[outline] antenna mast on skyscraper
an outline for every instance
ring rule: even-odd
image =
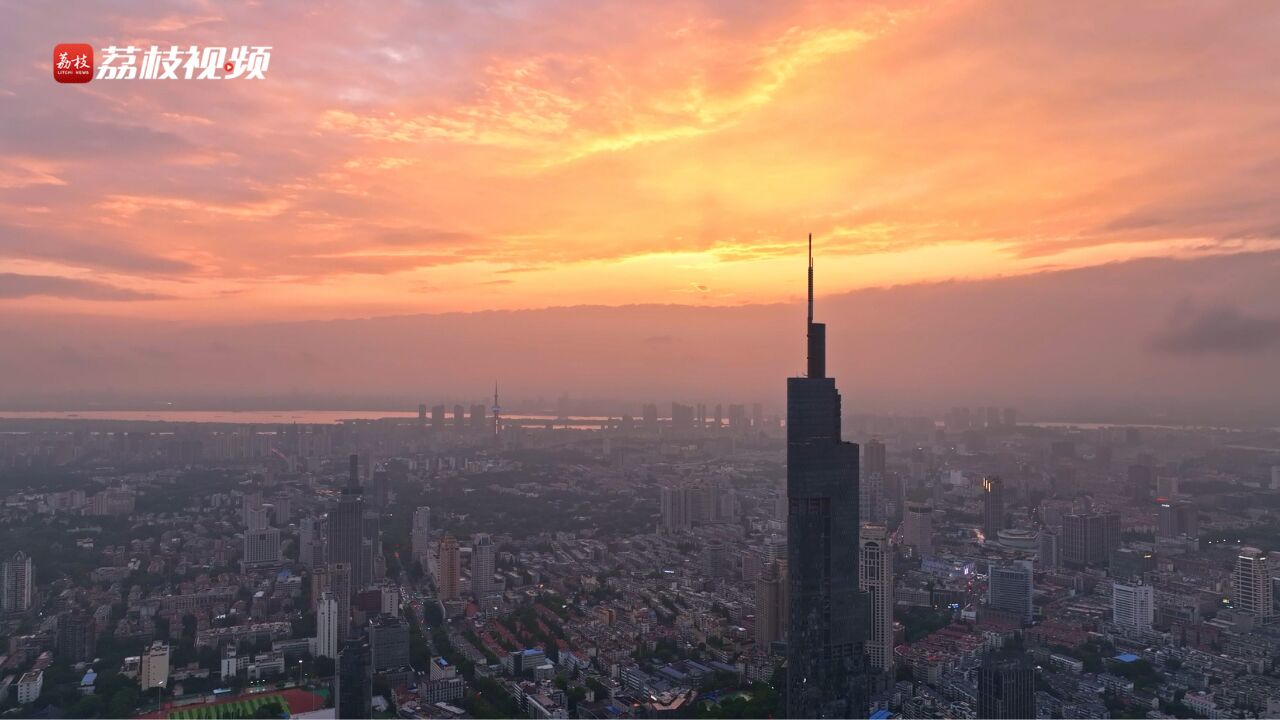
[[[813,321],[814,287],[813,273],[814,269],[812,249],[812,234],[809,232],[808,239],[808,304],[807,325],[812,325]]]
[[[493,418],[493,434],[495,439],[499,436],[500,420],[500,410],[498,394],[498,385],[495,379],[494,397],[492,410]]]

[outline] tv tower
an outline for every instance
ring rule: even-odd
[[[495,440],[498,439],[500,431],[500,409],[498,393],[498,386],[496,380],[495,382],[493,404],[492,408],[493,428],[493,435]]]

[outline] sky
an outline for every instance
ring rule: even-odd
[[[226,326],[564,307],[655,305],[738,308],[799,302],[806,235],[813,232],[821,270],[820,297],[1032,277],[1129,263],[1170,273],[1182,263],[1142,265],[1144,258],[1204,262],[1230,254],[1268,258],[1279,247],[1280,5],[1270,3],[1136,2],[1033,3],[968,0],[878,3],[713,1],[695,2],[128,2],[94,5],[4,1],[0,45],[0,316],[37,325],[116,321],[158,328]],[[49,51],[63,42],[144,46],[272,46],[271,63],[264,80],[53,82]],[[1221,296],[1180,298],[1270,325],[1275,310],[1262,295],[1245,307]]]

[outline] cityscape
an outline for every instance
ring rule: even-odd
[[[0,720],[715,719],[1019,720],[1280,718],[1280,2],[932,0],[444,0],[0,2]]]

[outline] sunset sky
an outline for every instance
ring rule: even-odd
[[[1142,257],[1182,257],[1277,248],[1280,175],[1280,5],[1264,3],[1059,3],[991,2],[849,3],[727,2],[122,3],[97,5],[7,2],[0,43],[0,304],[5,313],[105,314],[204,322],[341,318],[424,312],[649,303],[728,305],[796,300],[806,232],[818,240],[822,293],[929,281],[1014,275]],[[59,42],[142,45],[271,45],[271,66],[264,81],[104,81],[64,86],[51,80],[49,52]]]

